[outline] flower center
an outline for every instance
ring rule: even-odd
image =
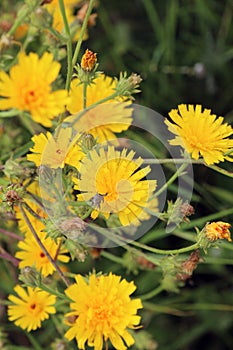
[[[203,136],[203,134],[201,138],[199,135],[188,135],[190,136],[186,136],[187,143],[191,146],[192,149],[203,150],[201,151],[206,151],[208,150],[208,146],[207,142]]]
[[[33,311],[36,307],[36,304],[34,303],[30,305],[30,307]]]
[[[122,310],[120,301],[114,300],[107,300],[107,299],[106,295],[104,298],[100,300],[97,298],[90,307],[87,312],[87,323],[92,326],[95,330],[103,332],[108,332],[110,328],[113,328],[115,323],[118,323],[120,318],[122,317],[121,313],[121,309]]]
[[[35,83],[31,82],[27,84],[24,85],[19,93],[19,103],[21,106],[21,108],[26,110],[31,111],[36,108],[44,106],[44,102],[46,101],[46,97],[49,92],[49,86],[46,86],[43,81],[39,81]]]

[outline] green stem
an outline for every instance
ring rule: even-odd
[[[205,165],[204,160],[202,159],[196,160],[184,158],[166,158],[164,159],[143,159],[143,163],[148,164],[165,164],[169,163],[184,164],[200,164]]]
[[[161,284],[160,286],[159,286],[153,290],[152,291],[140,296],[139,294],[138,298],[140,298],[143,302],[143,300],[147,300],[152,298],[157,295],[163,291],[163,288]]]
[[[181,175],[184,170],[187,166],[187,164],[185,163],[181,165],[177,170],[173,176],[153,195],[153,198],[156,198],[157,197],[164,191],[169,187],[169,185],[173,183],[179,175]]]
[[[79,219],[84,220],[87,218],[88,218],[91,213],[93,209],[92,207],[88,209],[90,210],[86,211],[88,212],[86,213]]]
[[[170,307],[165,305],[161,305],[149,302],[143,302],[143,306],[145,310],[146,309],[157,313],[163,313],[171,315],[180,316],[187,316],[187,313],[189,312],[185,312],[178,309],[173,308],[175,307]]]
[[[1,111],[0,114],[0,118],[4,118],[16,116],[20,113],[20,111],[16,109],[10,109],[12,110]]]
[[[20,203],[19,206],[21,212],[33,236],[41,249],[44,253],[47,258],[53,266],[60,276],[63,281],[66,285],[67,287],[71,284],[70,282],[63,273],[55,261],[51,256],[44,245],[43,244],[40,239],[31,223],[23,207],[22,203]]]
[[[27,336],[31,343],[31,346],[32,344],[34,350],[44,350],[37,341],[36,339],[31,333],[25,332],[26,336]]]
[[[65,32],[67,37],[67,76],[65,89],[69,90],[72,73],[72,38],[71,36],[69,24],[67,18],[65,9],[64,2],[63,0],[59,0],[59,5],[63,21],[64,25]]]
[[[87,97],[87,83],[84,82],[83,85],[83,109],[86,109]]]
[[[60,42],[64,43],[66,42],[66,38],[54,29],[55,28],[50,27],[46,29],[53,35],[53,36],[59,40],[60,40]]]
[[[87,27],[89,18],[93,8],[95,0],[90,0],[90,2],[84,19],[81,30],[79,38],[76,46],[72,60],[72,68],[74,67],[77,61],[79,53],[83,39],[85,32],[85,31]],[[71,77],[70,78],[71,80]]]
[[[133,241],[129,241],[128,243],[132,245],[140,248],[157,254],[161,254],[165,255],[170,254],[174,255],[177,254],[188,252],[199,248],[199,244],[197,243],[195,243],[189,246],[183,248],[171,250],[167,250],[159,249],[145,245],[139,242]]]
[[[30,214],[35,217],[35,218],[41,222],[43,222],[43,218],[38,215],[25,201],[24,204],[24,205]]]
[[[208,166],[208,167],[213,170],[222,174],[231,178],[233,178],[233,172],[230,172],[215,165],[212,165]]]
[[[197,304],[191,303],[193,304],[184,304],[178,305],[178,308],[185,310],[208,310],[223,311],[227,311],[232,312],[233,310],[233,306],[231,305],[223,304],[219,304],[201,303],[195,303]]]
[[[212,264],[227,265],[233,265],[233,259],[221,258],[211,257],[207,256],[206,258],[205,256],[205,260],[201,263],[204,264],[210,264],[214,265]]]
[[[106,251],[102,251],[101,253],[101,257],[102,256],[112,261],[117,263],[118,264],[123,265],[123,259],[112,254]]]
[[[40,288],[49,293],[53,295],[57,296],[57,297],[69,302],[69,298],[66,297],[65,294],[63,294],[57,291],[52,288],[50,288],[46,285],[42,283],[39,285],[39,289]]]

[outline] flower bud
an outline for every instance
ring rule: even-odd
[[[132,96],[132,94],[140,92],[139,88],[138,90],[139,85],[142,80],[140,76],[134,73],[132,73],[128,78],[126,72],[122,73],[120,73],[120,76],[118,81],[117,82],[115,90],[116,90],[118,96],[121,97],[127,97],[131,99],[135,99]]]
[[[34,287],[38,285],[40,278],[38,271],[36,271],[36,269],[29,266],[25,266],[25,267],[21,269],[21,274],[20,272],[19,280],[20,280],[26,284],[28,286]]]
[[[85,53],[82,57],[81,62],[81,67],[85,72],[89,72],[93,71],[96,65],[97,61],[97,54],[92,52],[91,50],[87,49]]]
[[[85,134],[82,138],[82,146],[83,146],[85,151],[89,151],[96,145],[96,141],[93,135],[91,134]]]
[[[212,242],[217,240],[220,239],[227,239],[230,243],[232,240],[230,236],[230,232],[229,229],[231,226],[230,224],[225,222],[220,221],[218,222],[214,222],[210,223],[205,226],[205,233],[207,237],[208,240]]]

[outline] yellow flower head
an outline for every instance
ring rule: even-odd
[[[38,288],[27,287],[27,291],[20,286],[18,284],[14,289],[19,297],[13,295],[9,295],[9,300],[14,304],[8,306],[8,314],[9,320],[14,322],[16,325],[29,332],[36,329],[41,327],[41,322],[49,318],[49,314],[55,314],[56,312],[54,305],[56,301],[56,297]]]
[[[226,222],[218,221],[220,222],[213,222],[205,226],[205,232],[206,236],[209,241],[215,241],[219,239],[226,239],[230,242],[232,241],[230,235],[229,227],[230,229],[231,225],[228,223],[224,223]]]
[[[61,33],[64,31],[64,24],[63,19],[59,5],[59,1],[57,0],[53,0],[49,3],[44,5],[47,9],[49,13],[53,16],[53,21],[52,25],[54,29]],[[67,20],[71,30],[75,22],[77,22],[76,24],[78,24],[78,22],[76,16],[74,15],[75,9],[79,4],[80,4],[81,0],[63,0],[65,8]],[[74,34],[73,40],[77,40],[79,36],[79,29],[78,32],[76,31]],[[86,34],[84,40],[88,37],[87,36]]]
[[[141,299],[130,300],[130,295],[134,292],[136,288],[133,282],[128,283],[125,279],[121,280],[121,277],[111,273],[106,276],[102,275],[98,277],[94,273],[89,277],[89,283],[80,275],[76,275],[76,283],[67,288],[65,292],[68,297],[73,301],[69,306],[73,311],[65,316],[75,318],[74,322],[70,324],[70,329],[66,332],[65,337],[69,340],[76,338],[79,349],[85,349],[85,343],[88,342],[88,346],[94,347],[94,350],[102,350],[105,342],[110,341],[115,349],[124,350],[128,347],[134,344],[134,340],[127,328],[134,328],[140,324],[140,316],[137,315],[137,310],[142,308]]]
[[[83,158],[84,154],[81,149],[81,147],[76,143],[81,135],[76,135],[72,140],[72,132],[71,128],[61,128],[58,135],[54,136],[50,133],[36,135],[32,137],[32,141],[34,142],[34,146],[29,150],[33,153],[27,155],[27,159],[34,162],[37,166],[44,165],[55,169],[59,167],[63,168],[65,164],[69,164],[73,166],[77,166],[80,160]]]
[[[82,160],[79,170],[80,172],[80,179],[74,178],[73,180],[75,184],[74,188],[80,190],[82,194],[78,195],[78,200],[88,201],[92,200],[93,204],[97,208],[92,211],[91,217],[95,219],[101,212],[107,219],[111,213],[117,214],[121,223],[123,226],[131,224],[137,225],[144,216],[144,210],[148,205],[148,201],[156,187],[156,180],[143,180],[151,170],[149,166],[140,169],[143,162],[142,158],[133,159],[135,152],[131,151],[127,154],[126,148],[122,152],[115,150],[114,146],[109,146],[106,152],[102,147],[98,153],[95,149],[89,152],[88,156]]]
[[[115,133],[119,133],[128,129],[132,122],[132,115],[133,109],[130,107],[131,101],[121,102],[112,99],[105,103],[100,104],[84,113],[72,127],[79,132],[91,133],[97,140],[99,144],[108,140],[116,139]],[[102,74],[100,74],[91,85],[87,86],[86,97],[86,108],[97,102],[111,95],[115,92],[116,82],[111,78]],[[67,106],[69,113],[76,114],[82,111],[84,107],[83,102],[83,84],[80,83],[79,79],[74,79],[71,83],[70,99],[71,99]],[[74,123],[76,116],[73,116],[66,118],[65,122],[70,122]]]
[[[9,75],[2,71],[0,71],[0,96],[5,98],[0,100],[0,110],[15,108],[21,111],[26,111],[30,113],[34,121],[46,127],[52,127],[52,120],[61,113],[65,111],[65,106],[69,100],[67,90],[62,90],[52,91],[52,84],[57,77],[60,69],[60,63],[53,61],[53,55],[47,52],[45,52],[41,58],[35,53],[30,53],[28,56],[21,52],[18,57],[18,64],[11,68]]]
[[[176,135],[175,139],[169,141],[171,145],[182,146],[187,152],[191,154],[192,158],[197,160],[201,156],[205,161],[207,165],[218,163],[225,160],[233,161],[233,159],[225,155],[233,146],[233,140],[228,138],[233,134],[233,130],[231,126],[225,123],[223,125],[223,118],[221,117],[216,118],[216,115],[212,114],[210,110],[206,109],[202,112],[202,105],[197,105],[195,106],[191,105],[180,104],[177,109],[174,109],[168,114],[174,123],[170,122],[167,118],[165,121],[169,130]]]
[[[24,240],[18,243],[18,247],[21,251],[16,252],[15,256],[20,260],[19,264],[19,268],[23,268],[27,266],[33,266],[45,277],[52,274],[55,270],[54,267],[46,256],[44,252],[38,244],[32,234],[27,234]],[[46,239],[46,233],[37,231],[35,226],[34,227],[42,243],[52,258],[65,263],[69,261],[69,257],[67,255],[63,255],[68,251],[62,248],[61,248],[59,244],[60,240],[56,243],[52,238],[48,237]]]

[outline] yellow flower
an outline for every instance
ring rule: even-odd
[[[140,158],[132,160],[136,152],[131,151],[127,154],[126,148],[121,152],[115,150],[114,146],[109,146],[106,152],[102,147],[98,154],[95,149],[89,152],[88,156],[82,160],[79,170],[80,172],[80,179],[74,178],[73,180],[75,184],[74,188],[80,190],[81,194],[78,195],[78,199],[82,201],[88,201],[92,200],[93,204],[97,208],[92,211],[91,217],[95,219],[101,212],[107,219],[111,213],[117,214],[121,223],[123,226],[131,224],[138,225],[145,214],[144,210],[147,206],[150,198],[156,187],[156,180],[143,180],[151,170],[149,166],[139,169],[144,161]]]
[[[27,292],[18,284],[14,289],[19,297],[13,295],[9,295],[9,300],[14,304],[8,306],[8,316],[10,321],[14,321],[16,325],[29,332],[36,329],[41,327],[41,322],[49,318],[49,314],[55,314],[56,312],[54,305],[56,301],[56,297],[38,288],[27,287]]]
[[[19,262],[19,268],[23,268],[27,266],[33,266],[45,277],[52,274],[55,270],[54,266],[50,262],[43,251],[40,247],[35,239],[32,234],[27,234],[23,241],[18,242],[18,247],[21,251],[16,252],[15,257],[22,261]],[[52,258],[65,263],[69,261],[69,257],[67,255],[63,255],[68,251],[62,248],[59,246],[60,240],[58,240],[56,244],[52,238],[48,237],[46,239],[46,233],[40,232],[34,227],[42,243]]]
[[[208,166],[209,165],[226,160],[233,161],[233,159],[225,155],[233,146],[233,140],[227,138],[233,134],[233,130],[231,126],[225,123],[223,125],[223,118],[221,117],[216,118],[216,115],[212,114],[210,110],[206,109],[202,112],[202,106],[198,105],[194,106],[181,104],[178,109],[174,109],[168,114],[174,123],[172,123],[166,119],[165,122],[167,125],[169,130],[176,135],[175,139],[169,141],[171,145],[182,146],[187,152],[191,154],[192,158],[197,160],[201,155]]]
[[[99,143],[116,138],[115,133],[119,133],[128,129],[132,122],[132,113],[134,109],[130,108],[131,101],[121,102],[111,99],[106,103],[100,104],[84,113],[72,127],[79,132],[91,133],[96,138]],[[95,79],[93,84],[87,86],[87,90],[86,94],[87,98],[86,108],[97,102],[113,94],[117,83],[111,78],[102,74]],[[83,86],[78,79],[74,79],[71,84],[70,99],[71,97],[70,103],[68,103],[67,108],[73,115],[83,110]],[[66,122],[74,123],[76,116],[72,116],[65,119]]]
[[[79,24],[77,18],[74,14],[75,12],[75,8],[80,4],[81,0],[63,0],[65,8],[67,20],[70,27],[71,32],[73,35],[73,40],[77,40],[79,36],[81,26],[77,24]],[[49,13],[53,16],[53,21],[52,25],[54,29],[61,33],[64,31],[64,24],[58,0],[53,0],[52,2],[44,5],[47,9]],[[74,33],[72,33],[72,29],[74,26],[75,23],[76,25],[76,29]],[[85,34],[84,40],[87,39],[87,34]]]
[[[3,110],[13,108],[15,108],[21,111],[26,111],[30,113],[34,121],[41,124],[46,127],[52,127],[52,120],[61,113],[65,111],[65,106],[69,100],[67,90],[59,90],[52,92],[52,84],[57,77],[60,69],[60,63],[53,61],[53,55],[47,52],[46,51],[40,59],[36,53],[30,53],[28,56],[21,52],[18,57],[18,64],[11,68],[9,75],[2,71],[0,71],[0,96],[5,97],[1,100],[0,109]]]
[[[104,343],[110,341],[115,349],[124,350],[128,347],[134,344],[134,340],[127,328],[134,328],[140,324],[140,316],[137,315],[137,310],[142,308],[141,299],[130,300],[130,295],[134,292],[136,288],[133,282],[128,283],[125,279],[121,280],[121,277],[111,273],[106,276],[102,275],[98,277],[94,273],[89,277],[89,283],[80,275],[76,275],[76,283],[67,288],[65,292],[68,297],[73,301],[69,306],[73,311],[65,316],[74,318],[74,322],[70,324],[71,328],[66,332],[65,337],[69,340],[76,338],[79,349],[85,349],[85,343],[88,342],[88,346],[94,347],[94,350],[102,350]]]
[[[38,166],[43,165],[53,168],[63,168],[65,164],[69,164],[74,166],[78,166],[79,161],[83,158],[84,154],[81,149],[77,142],[80,136],[81,135],[77,135],[72,139],[72,128],[61,128],[58,135],[54,136],[50,133],[36,135],[32,137],[32,141],[34,142],[34,146],[29,150],[34,153],[27,155],[27,159],[33,162]]]
[[[231,226],[230,224],[225,222],[220,221],[218,222],[213,222],[205,226],[205,234],[209,241],[215,241],[219,239],[226,239],[230,242],[232,241],[230,236],[230,232],[229,229]]]

